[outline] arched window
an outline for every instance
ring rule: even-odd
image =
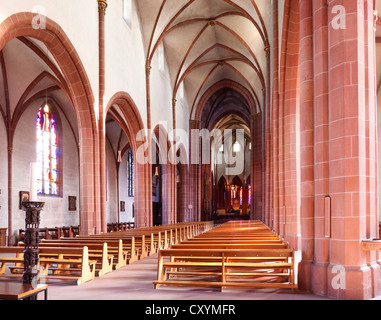
[[[123,17],[128,26],[131,28],[132,20],[132,0],[123,0]]]
[[[59,174],[58,165],[58,147],[57,124],[55,119],[48,105],[46,104],[39,109],[36,122],[36,142],[38,177],[38,186],[37,190],[38,194],[49,195],[59,195],[59,187],[58,178]]]
[[[132,151],[130,148],[128,151],[128,164],[127,162],[128,168],[128,196],[130,197],[134,197],[134,163],[133,158]]]

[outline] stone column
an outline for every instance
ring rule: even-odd
[[[262,151],[263,153],[262,144],[262,118],[263,114],[256,114],[258,115],[252,116],[251,123],[252,151],[251,149],[251,177],[252,191],[253,195],[251,209],[251,219],[262,220],[263,222],[264,216],[264,201],[262,184],[264,171],[262,159]]]
[[[190,120],[189,131],[190,129],[189,160],[189,176],[190,202],[188,208],[189,217],[191,222],[194,221],[201,221],[201,173],[200,140],[198,132],[201,126],[200,121],[194,120]],[[195,130],[196,134],[192,137],[192,130]]]
[[[315,293],[339,299],[369,299],[381,293],[380,286],[381,273],[378,262],[379,256],[378,251],[363,251],[362,240],[378,237],[377,190],[377,152],[376,117],[375,54],[373,0],[358,1],[354,0],[343,1],[329,0],[326,5],[318,1],[313,1],[313,11],[301,0],[301,29],[306,31],[310,21],[309,15],[313,16],[313,30],[314,54],[313,67],[315,131],[314,222],[314,260],[311,271],[311,290]],[[303,242],[308,248],[311,222],[302,225],[305,231]],[[302,61],[309,65],[310,50],[301,49]],[[311,259],[309,250],[304,255],[304,264]],[[308,92],[310,77],[301,86]],[[301,39],[304,44],[308,44],[309,40],[307,35]],[[304,97],[305,103],[308,107],[308,97]],[[309,137],[307,129],[303,135]],[[303,118],[307,125],[309,119]],[[308,70],[305,64],[302,70]],[[306,162],[305,170],[309,167]],[[309,180],[304,180],[309,185]]]
[[[376,187],[376,174],[375,169],[377,158],[375,150],[377,140],[375,132],[376,124],[375,84],[374,77],[375,70],[373,0],[360,1],[354,0],[341,1],[329,0],[329,39],[328,43],[329,65],[329,113],[330,135],[330,172],[331,218],[331,257],[328,269],[328,296],[346,299],[369,299],[380,293],[380,269],[376,261],[378,253],[367,253],[361,249],[361,240],[374,237],[378,234],[375,223],[377,216],[375,201]],[[337,267],[345,273],[345,283],[335,283]],[[339,14],[344,14],[346,19],[345,25],[335,22],[343,22],[337,19]],[[333,9],[337,4],[341,11],[335,13]]]
[[[100,170],[99,181],[100,185],[99,190],[99,199],[98,201],[100,209],[100,221],[96,221],[97,233],[103,232],[107,232],[107,190],[106,167],[106,155],[105,132],[104,104],[105,84],[105,17],[107,5],[107,0],[98,0],[99,24],[99,159],[99,172]]]
[[[312,1],[306,1],[300,0],[300,83],[300,96],[301,102],[300,109],[301,155],[300,153],[301,163],[301,237],[302,260],[299,265],[298,280],[299,288],[310,291],[311,266],[314,258],[314,118],[313,57],[313,32]]]
[[[314,178],[314,241],[313,245],[314,255],[314,261],[311,271],[311,285],[305,287],[310,289],[315,293],[321,295],[326,295],[328,282],[327,275],[327,267],[329,263],[330,240],[324,226],[331,220],[328,215],[330,208],[325,206],[330,202],[325,199],[330,195],[330,160],[329,156],[330,152],[329,147],[330,142],[329,127],[329,69],[328,46],[328,7],[316,1],[313,1],[312,15],[313,23],[313,40],[314,44],[313,61],[313,65],[314,75],[313,79],[314,93],[314,132],[315,139],[314,146],[314,163],[315,167]],[[304,20],[308,23],[308,13],[303,13]],[[304,246],[309,245],[304,241]],[[305,237],[308,231],[304,231]]]
[[[279,42],[278,1],[273,1],[273,54],[272,52],[273,59],[273,68],[272,111],[272,149],[273,147],[272,158],[273,185],[273,205],[272,203],[273,211],[271,219],[272,228],[279,234],[279,132],[278,128],[279,124]]]

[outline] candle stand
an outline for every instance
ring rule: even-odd
[[[37,286],[38,282],[38,274],[39,252],[38,245],[39,247],[39,233],[40,217],[40,213],[44,205],[44,202],[22,202],[26,212],[25,225],[25,234],[24,243],[25,247],[24,252],[24,262],[23,283],[31,284],[33,286]],[[37,295],[29,298],[31,300],[35,300],[37,297]]]

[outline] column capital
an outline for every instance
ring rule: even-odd
[[[266,53],[266,57],[269,57],[270,54],[270,50],[271,48],[269,44],[265,44],[267,45],[265,46],[264,50]]]
[[[146,73],[150,74],[152,68],[153,67],[147,64],[145,67],[146,71]]]
[[[189,120],[190,127],[195,129],[200,127],[201,123],[200,121],[196,120]]]
[[[254,115],[252,115],[252,120],[257,120],[262,118],[262,113],[260,112]]]
[[[106,8],[108,7],[107,0],[97,0],[98,2],[98,9],[99,13],[102,13],[106,14]]]

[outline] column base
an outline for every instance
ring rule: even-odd
[[[312,262],[310,261],[306,261],[302,260],[298,265],[298,284],[299,290],[306,292],[312,292],[311,281],[311,274]]]
[[[357,267],[347,267],[338,265],[314,264],[312,265],[311,274],[312,276],[311,281],[312,293],[322,296],[326,296],[329,298],[339,300],[369,300],[381,294],[381,269],[379,264],[375,263],[374,264]]]

